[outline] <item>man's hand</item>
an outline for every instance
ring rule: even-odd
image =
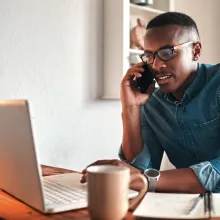
[[[115,159],[111,160],[99,160],[93,163],[88,166],[87,167],[87,168],[91,166],[98,165],[108,165],[123,166],[128,167],[130,170],[130,174],[139,173],[141,173],[141,171],[126,163],[122,161]],[[87,173],[85,168],[82,172],[83,175],[80,182],[83,183],[87,182],[86,181],[86,177]]]
[[[144,63],[142,62],[134,65],[132,68],[128,69],[128,70],[126,74],[123,78],[121,84],[120,94],[122,103],[122,105],[124,108],[128,108],[135,105],[144,105],[151,95],[155,89],[155,82],[153,82],[151,86],[148,89],[146,93],[147,94],[142,94],[138,88],[136,80],[133,79],[138,78],[139,78],[143,75],[140,74],[140,72],[144,72],[144,68],[143,67]]]

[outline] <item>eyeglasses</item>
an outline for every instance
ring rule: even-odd
[[[190,44],[194,42],[193,41],[189,41],[191,42],[188,42],[174,46],[166,46],[161,48],[154,52],[145,52],[144,54],[140,55],[141,60],[145,63],[149,64],[153,64],[154,60],[156,56],[156,55],[163,61],[167,61],[171,59],[176,55],[176,51],[181,48]]]

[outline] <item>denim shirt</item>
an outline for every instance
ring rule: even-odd
[[[173,99],[172,95],[163,93],[160,89],[155,90],[145,105],[141,106],[141,126],[144,145],[141,151],[131,162],[126,161],[120,146],[119,155],[120,159],[127,162],[141,170],[149,168],[159,169],[164,151],[165,151],[171,163],[178,168],[191,168],[203,186],[207,191],[220,192],[220,64],[216,65],[211,65],[199,64],[197,74],[192,83],[186,90],[182,99],[180,102]]]

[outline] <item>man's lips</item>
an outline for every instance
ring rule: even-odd
[[[171,72],[165,70],[157,71],[153,69],[151,69],[153,75],[158,84],[164,84],[168,83],[168,82],[172,76],[173,76]]]
[[[156,75],[155,78],[159,85],[160,84],[165,84],[169,82],[169,79],[173,76],[170,74],[159,74],[161,75]]]

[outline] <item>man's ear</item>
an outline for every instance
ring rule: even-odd
[[[193,43],[193,60],[196,61],[198,60],[201,55],[202,49],[202,45],[200,41],[199,41],[195,43]]]

